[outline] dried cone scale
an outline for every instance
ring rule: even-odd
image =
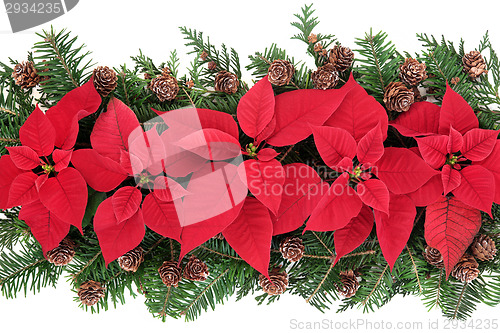
[[[488,261],[494,259],[497,252],[496,246],[494,241],[486,235],[482,234],[476,237],[471,245],[471,251],[473,255],[477,260],[484,261]]]
[[[284,271],[280,272],[281,267],[277,267],[272,269],[269,273],[270,280],[262,274],[259,277],[259,284],[263,291],[270,295],[278,295],[284,293],[288,285],[288,274]]]
[[[204,262],[194,256],[191,256],[183,271],[183,277],[189,280],[196,281],[202,281],[206,280],[209,275],[208,267]]]
[[[340,272],[340,278],[342,285],[342,289],[339,289],[339,292],[343,297],[348,298],[354,296],[359,288],[359,283],[357,277],[357,276],[353,270],[350,270],[346,271]]]
[[[291,236],[286,238],[281,241],[279,249],[283,257],[291,262],[295,262],[301,259],[304,253],[305,246],[304,246],[301,238],[295,236]]]
[[[451,275],[457,279],[464,283],[468,283],[477,278],[480,273],[478,268],[479,266],[477,262],[471,254],[465,253],[453,269]]]
[[[83,305],[92,306],[96,304],[105,294],[105,288],[101,287],[101,283],[91,280],[90,280],[81,284],[78,290],[78,296]]]
[[[42,78],[38,75],[33,63],[30,61],[25,61],[15,65],[12,74],[16,84],[24,89],[32,88],[39,84]]]
[[[408,111],[414,102],[414,95],[413,91],[409,89],[401,82],[392,82],[386,87],[383,100],[386,106],[389,111],[404,112]]]
[[[182,276],[182,270],[178,267],[177,262],[173,261],[164,261],[162,265],[158,270],[160,277],[161,278],[163,283],[168,287],[177,287],[180,280],[181,280]]]
[[[94,86],[100,95],[104,97],[108,96],[117,86],[117,76],[116,72],[112,69],[106,66],[100,66],[95,68],[93,72],[93,78]]]
[[[289,84],[292,78],[295,71],[294,67],[289,61],[283,60],[275,60],[270,66],[268,70],[268,78],[269,82],[277,86],[283,86]]]
[[[46,255],[48,261],[56,266],[65,266],[71,262],[75,254],[74,248],[76,244],[68,238],[64,238],[57,247],[52,250],[47,252]]]
[[[136,272],[139,267],[144,260],[144,253],[143,248],[139,246],[137,247],[118,258],[118,262],[121,268],[126,271],[132,272]]]

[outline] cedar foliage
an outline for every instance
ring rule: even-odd
[[[145,260],[136,273],[124,272],[115,261],[106,268],[92,224],[92,217],[98,205],[106,198],[106,194],[89,191],[89,202],[84,220],[84,238],[73,228],[69,234],[77,245],[75,258],[68,266],[58,269],[47,262],[25,223],[18,219],[19,208],[3,212],[0,223],[0,290],[6,298],[16,297],[19,292],[36,292],[47,286],[55,286],[61,274],[71,282],[75,291],[81,283],[90,279],[101,282],[106,288],[106,296],[89,311],[98,312],[125,302],[125,296],[143,294],[146,306],[153,316],[164,320],[168,317],[194,320],[202,313],[234,296],[237,300],[253,294],[258,304],[274,302],[281,297],[264,294],[258,286],[258,273],[241,259],[224,240],[212,239],[191,252],[208,265],[210,276],[205,282],[194,282],[183,279],[176,288],[164,286],[158,274],[158,267],[166,260],[176,260],[180,250],[179,244],[148,230],[141,245],[145,251]],[[419,214],[410,240],[391,273],[382,255],[375,232],[353,253],[342,258],[334,268],[331,264],[334,251],[333,232],[308,232],[301,236],[302,229],[273,238],[270,267],[281,266],[289,272],[288,292],[302,298],[320,311],[327,311],[335,304],[339,312],[355,307],[368,312],[387,304],[396,294],[420,296],[428,309],[439,308],[446,317],[462,319],[469,317],[479,303],[495,306],[500,303],[500,256],[490,262],[480,262],[481,277],[466,285],[452,278],[446,281],[443,271],[427,264],[422,255],[425,245],[423,230],[423,214]],[[218,70],[229,70],[241,78],[242,70],[238,53],[222,44],[219,49],[199,31],[182,27],[181,31],[194,56],[187,68],[188,75],[179,76],[181,64],[175,50],[159,65],[141,52],[130,59],[135,63],[132,68],[124,64],[114,68],[119,77],[117,88],[112,94],[132,108],[142,123],[155,116],[151,108],[165,111],[190,106],[213,109],[235,115],[239,100],[249,88],[242,81],[237,94],[229,95],[213,91],[213,79]],[[68,31],[51,29],[40,34],[41,41],[35,44],[36,58],[30,52],[27,57],[40,69],[47,69],[49,80],[39,87],[40,97],[32,97],[33,89],[24,90],[17,86],[12,78],[12,68],[19,61],[11,59],[9,64],[0,63],[0,154],[6,154],[5,147],[19,144],[19,129],[37,103],[47,107],[55,104],[66,93],[89,79],[94,65],[89,52]],[[434,90],[427,94],[440,104],[448,80],[457,77],[461,79],[453,88],[465,98],[478,113],[482,128],[499,129],[499,110],[500,62],[486,33],[477,49],[483,53],[487,63],[488,74],[472,81],[462,69],[460,60],[464,53],[464,40],[460,41],[457,49],[451,41],[424,34],[416,35],[424,49],[414,57],[426,63],[430,78],[421,87]],[[370,31],[355,41],[355,65],[352,71],[358,82],[381,103],[385,86],[397,78],[398,68],[404,59],[386,33]],[[264,50],[249,56],[247,68],[256,79],[265,76],[270,62],[277,59],[287,59],[297,68],[292,83],[275,89],[276,94],[292,90],[312,88],[311,73],[316,68],[308,68],[304,63],[274,44]],[[303,7],[292,26],[299,30],[292,38],[306,43],[305,53],[314,58],[317,67],[322,64],[307,37],[313,32],[325,49],[337,41],[333,35],[315,32],[319,22],[311,5]],[[160,74],[163,67],[169,67],[181,87],[177,100],[160,103],[147,87],[146,73],[153,77]],[[280,239],[296,234],[303,239],[306,254],[298,263],[288,263],[278,251]],[[308,139],[292,148],[282,148],[282,153],[289,150],[282,163],[321,161],[319,155]],[[340,270],[354,269],[361,277],[360,288],[354,297],[342,300],[338,293]],[[500,206],[493,205],[494,220],[486,216],[481,231],[500,243]],[[81,121],[79,142],[88,142],[93,123],[106,104],[106,98],[96,116]],[[216,71],[207,70],[206,63],[216,61]],[[194,88],[186,87],[187,80],[194,81]],[[207,54],[206,61],[199,58],[204,50]],[[349,71],[342,76],[345,81]],[[242,133],[242,145],[246,139]]]

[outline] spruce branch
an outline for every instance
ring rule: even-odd
[[[457,302],[454,313],[453,314],[453,318],[451,319],[457,319],[458,312],[464,296],[464,294],[468,286],[468,285],[467,281],[464,285]]]
[[[421,285],[419,276],[418,269],[413,258],[413,256],[409,247],[406,244],[406,248],[411,259],[412,265],[414,270],[418,285],[420,293],[423,291],[422,285]],[[418,219],[417,220],[418,222]]]
[[[389,264],[387,264],[382,272],[379,277],[373,288],[368,295],[364,300],[362,303],[363,306],[365,306],[370,298],[371,298],[373,294],[380,284],[384,275],[389,267]]]

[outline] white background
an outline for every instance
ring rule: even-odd
[[[139,47],[157,63],[167,60],[169,51],[177,49],[185,67],[192,58],[185,55],[184,41],[177,27],[186,26],[202,30],[216,44],[225,43],[239,52],[243,67],[248,64],[246,55],[261,51],[275,41],[298,59],[307,60],[302,42],[288,39],[296,32],[289,23],[306,0],[272,1],[268,0],[236,1],[147,1],[114,1],[80,0],[79,4],[65,15],[49,23],[24,32],[12,34],[4,9],[0,3],[0,61],[7,62],[9,57],[25,61],[27,51],[39,38],[34,34],[53,25],[58,29],[68,28],[92,51],[94,60],[100,65],[117,66],[122,63],[132,64],[129,57],[138,54]],[[63,279],[57,289],[46,289],[39,294],[13,300],[0,299],[0,319],[1,331],[14,327],[22,332],[47,330],[55,328],[70,332],[97,332],[114,330],[118,332],[145,331],[165,331],[200,332],[215,330],[221,332],[250,331],[273,332],[296,332],[293,322],[334,321],[323,331],[333,331],[336,325],[347,325],[350,321],[369,320],[375,325],[392,324],[394,331],[399,321],[411,326],[414,322],[422,323],[422,331],[446,332],[445,323],[438,310],[428,312],[419,299],[397,297],[389,304],[375,313],[364,314],[358,309],[339,314],[331,311],[323,315],[300,298],[286,295],[279,302],[270,306],[258,306],[251,296],[237,303],[232,300],[201,316],[196,322],[186,323],[182,320],[169,320],[165,324],[149,315],[142,298],[128,300],[127,304],[98,315],[92,315],[79,309],[73,299],[69,284]],[[438,35],[443,34],[457,44],[462,36],[466,41],[466,50],[474,50],[485,31],[489,30],[493,44],[500,53],[500,28],[495,1],[353,1],[314,1],[321,23],[316,32],[333,33],[344,45],[355,48],[354,37],[361,37],[373,26],[374,32],[385,30],[400,52],[421,50],[414,33],[423,32]],[[473,320],[496,319],[500,321],[500,309],[480,305]],[[356,332],[373,331],[361,324],[357,330],[348,329]],[[429,322],[439,326],[439,330],[429,330]],[[251,77],[247,72],[243,79],[250,83]]]

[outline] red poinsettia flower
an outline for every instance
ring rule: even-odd
[[[20,139],[22,146],[8,147],[9,155],[0,158],[0,168],[2,175],[1,208],[5,209],[17,206],[22,206],[19,217],[30,226],[32,232],[41,245],[44,253],[56,247],[69,231],[70,225],[74,225],[81,231],[81,224],[85,212],[87,200],[87,185],[80,172],[69,166],[78,131],[78,120],[95,112],[99,106],[101,100],[91,81],[90,82],[70,92],[55,106],[50,108],[45,115],[37,106],[20,129]],[[67,123],[63,127],[58,119],[66,119]]]
[[[427,102],[414,103],[409,111],[391,123],[401,134],[416,138],[419,147],[415,153],[422,156],[428,164],[440,172],[438,176],[433,178],[417,192],[412,194],[421,205],[426,205],[425,236],[428,245],[438,249],[443,257],[447,275],[451,273],[452,269],[467,249],[481,226],[481,210],[491,214],[492,202],[500,203],[500,147],[497,131],[480,129],[478,120],[472,109],[462,97],[448,86],[441,107]]]
[[[452,193],[455,198],[470,206],[491,214],[491,207],[493,202],[500,203],[500,195],[495,189],[500,187],[500,175],[497,161],[500,161],[500,154],[496,148],[499,131],[480,129],[477,117],[472,109],[463,98],[448,86],[440,108],[433,104],[426,102],[415,103],[409,111],[394,121],[391,125],[398,129],[401,134],[416,138],[420,154],[429,165],[441,173],[441,187],[433,186],[434,194],[429,193],[430,198],[439,195]]]

